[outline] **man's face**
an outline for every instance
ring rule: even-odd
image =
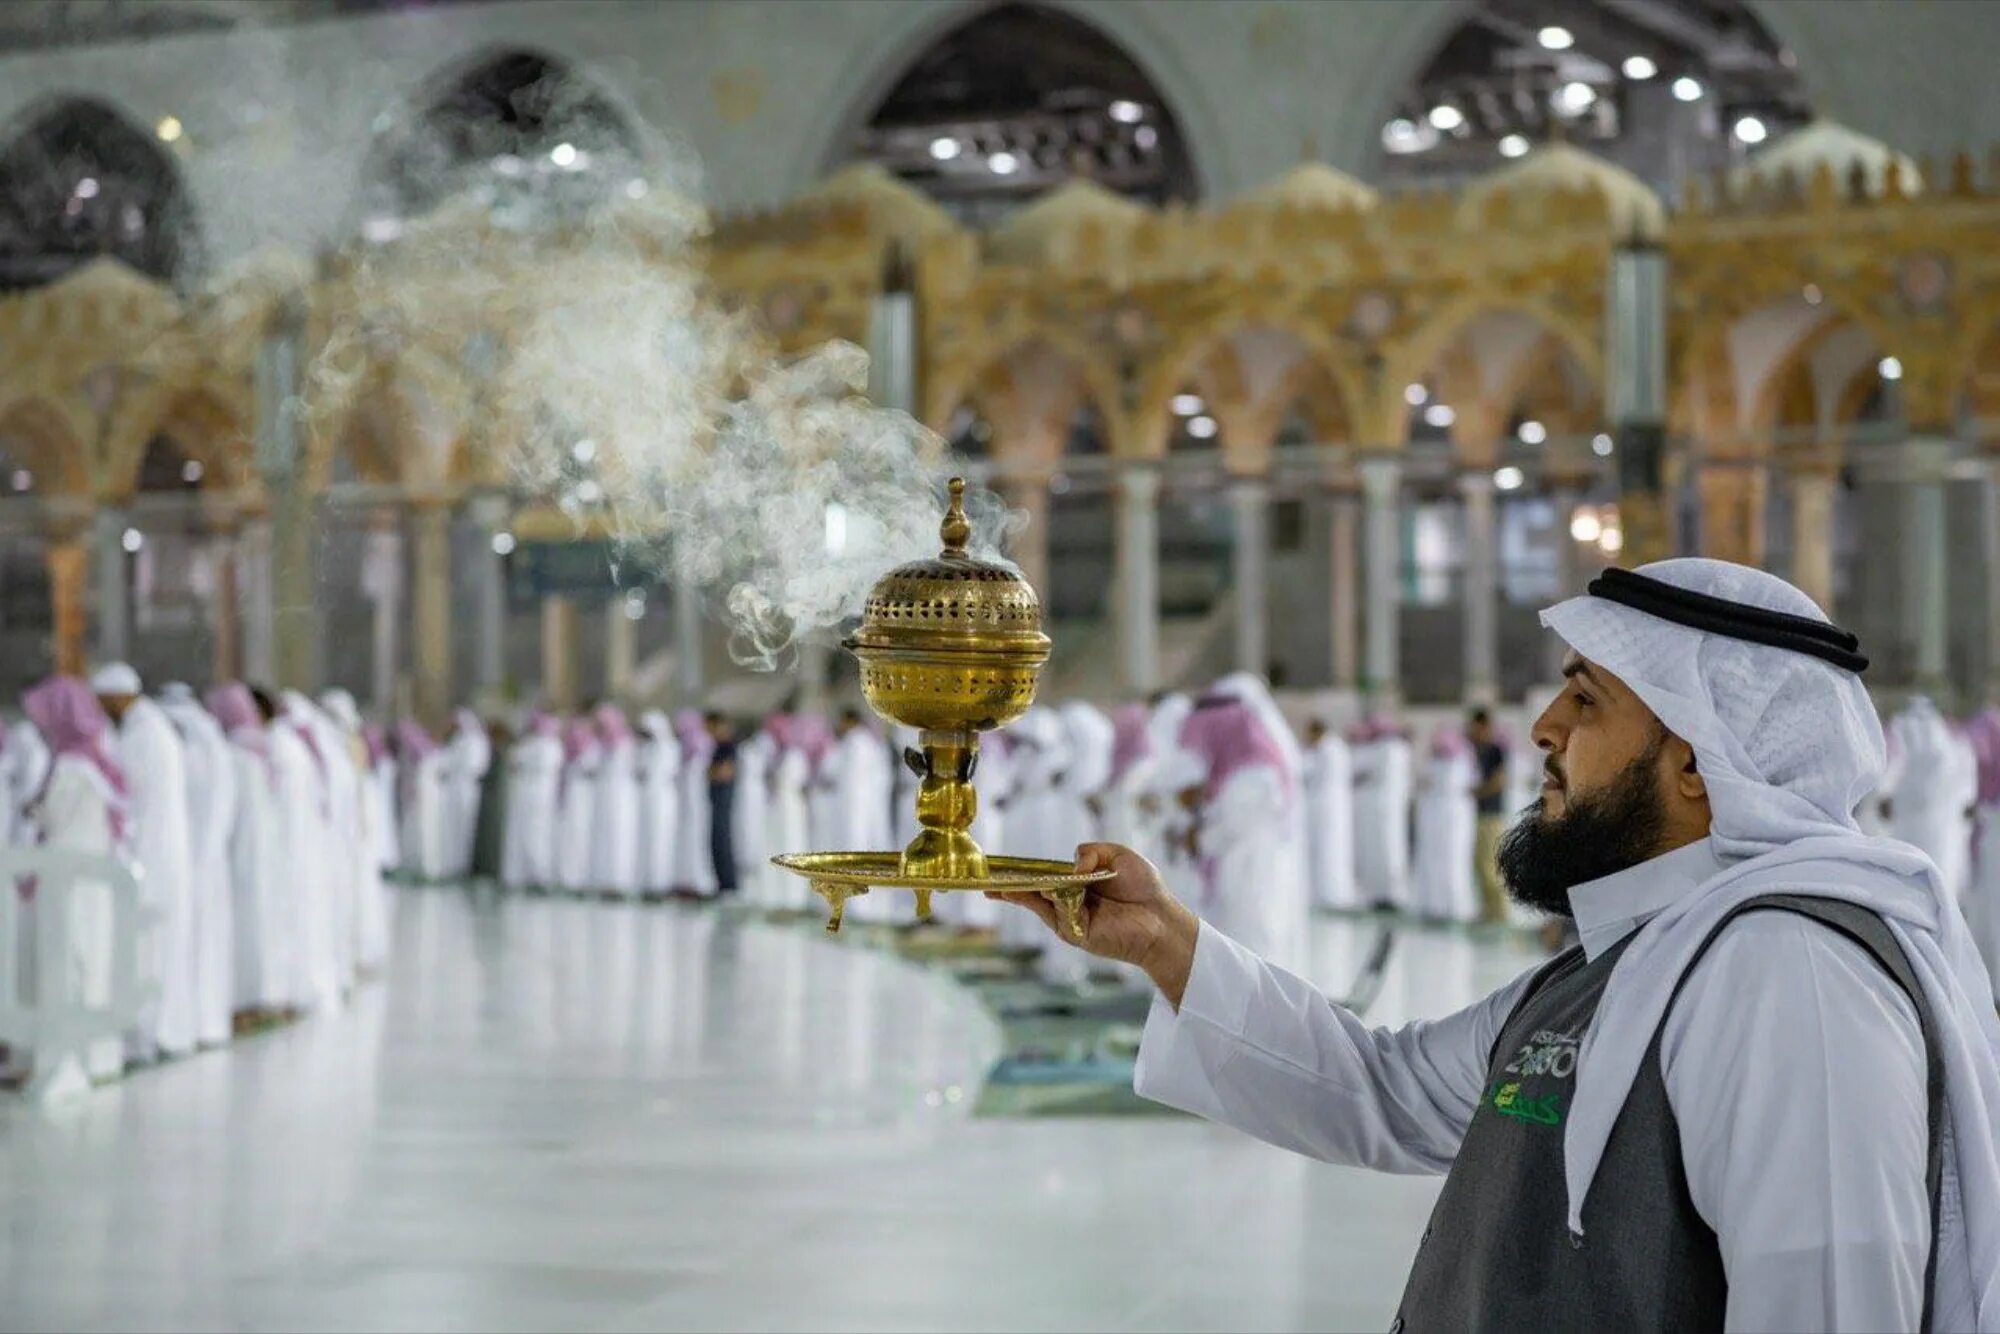
[[[1474,744],[1481,745],[1489,743],[1492,737],[1492,726],[1490,720],[1474,720],[1468,727],[1468,737]]]
[[[130,694],[102,694],[97,698],[107,715],[115,722],[120,721],[137,697]]]
[[[1657,718],[1629,687],[1608,671],[1571,652],[1564,662],[1565,686],[1536,721],[1531,736],[1545,754],[1539,809],[1544,816],[1561,817],[1572,803],[1606,791],[1625,769],[1660,738],[1662,728]]]

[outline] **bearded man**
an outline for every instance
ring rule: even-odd
[[[1463,1012],[1395,1030],[1369,1028],[1307,984],[1197,921],[1135,853],[1104,844],[1080,849],[1079,865],[1116,872],[1088,898],[1085,949],[1140,965],[1158,988],[1134,1079],[1140,1093],[1325,1161],[1447,1176],[1396,1314],[1395,1329],[2000,1329],[2000,1036],[1985,968],[1934,863],[1916,847],[1860,833],[1853,815],[1886,763],[1881,725],[1862,683],[1860,646],[1796,588],[1758,570],[1710,560],[1676,560],[1607,574],[1541,617],[1569,646],[1564,689],[1534,725],[1546,772],[1538,803],[1506,837],[1499,862],[1512,894],[1530,906],[1573,918],[1581,944]]]

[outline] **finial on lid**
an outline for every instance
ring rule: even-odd
[[[948,484],[949,506],[940,528],[940,534],[944,544],[944,556],[949,557],[962,557],[966,555],[966,545],[971,535],[971,525],[963,505],[965,482],[963,478],[951,478]]]

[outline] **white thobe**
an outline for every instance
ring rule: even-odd
[[[578,891],[596,888],[593,882],[596,866],[593,846],[596,833],[597,780],[602,761],[601,747],[593,744],[566,762],[561,779],[556,867],[557,883],[566,890]]]
[[[374,812],[374,824],[378,867],[382,872],[391,873],[401,869],[404,859],[402,848],[402,828],[397,799],[397,767],[393,757],[385,756],[371,764],[368,776],[370,791],[369,796]]]
[[[776,907],[773,895],[777,873],[767,862],[771,797],[770,784],[775,744],[769,733],[760,731],[737,746],[731,830],[739,887],[746,903],[763,908]]]
[[[1017,726],[1013,739],[1014,795],[1005,814],[1009,855],[1070,861],[1075,856],[1075,804],[1061,786],[1071,758],[1066,730],[1056,723],[1053,714],[1041,719],[1032,715]],[[999,943],[1014,949],[1032,949],[1038,954],[1044,948],[1046,929],[1027,910],[1015,907],[1000,916]]]
[[[5,730],[4,741],[0,741],[0,802],[4,802],[4,809],[0,809],[0,845],[28,846],[36,840],[36,827],[29,810],[50,774],[51,754],[39,730],[27,719],[21,719]]]
[[[1384,903],[1403,908],[1409,901],[1411,748],[1406,740],[1389,736],[1364,743],[1354,748],[1356,865],[1357,880],[1362,898],[1369,905]]]
[[[772,772],[771,795],[770,850],[775,853],[808,851],[814,849],[809,812],[811,777],[811,759],[805,751],[795,746],[780,750]],[[769,876],[774,906],[788,911],[809,907],[810,889],[803,878],[785,872]]]
[[[343,750],[340,765],[348,791],[350,810],[346,826],[354,846],[345,858],[352,878],[349,888],[352,918],[350,982],[358,971],[377,972],[386,961],[389,952],[390,908],[379,853],[381,838],[377,823],[382,818],[377,801],[378,787],[363,738],[329,717],[326,723]]]
[[[1953,735],[1936,715],[1903,715],[1896,720],[1903,750],[1891,801],[1889,835],[1923,849],[1938,866],[1944,886],[1956,896],[1962,896],[1966,885],[1970,842],[1968,814],[1977,797],[1977,762],[1969,746]]]
[[[1015,792],[1014,756],[1000,745],[982,745],[974,778],[978,806],[968,832],[988,855],[1013,855],[1006,841],[1007,811]],[[969,930],[988,930],[1000,925],[1004,905],[975,892],[949,892],[934,899],[934,910],[947,923]]]
[[[1925,1184],[1927,1109],[1924,1049],[1914,1006],[1860,946],[1821,924],[1788,912],[1756,912],[1732,921],[1688,978],[1663,1027],[1660,1060],[1693,1204],[1716,1234],[1728,1280],[1727,1329],[1915,1329],[1921,1316],[1931,1213]],[[1375,1030],[1307,984],[1204,924],[1179,1010],[1157,997],[1146,1026],[1134,1082],[1139,1093],[1320,1160],[1403,1173],[1447,1172],[1485,1090],[1492,1047],[1532,974],[1448,1017]],[[1722,865],[1705,840],[1570,892],[1584,952],[1593,959],[1720,871]]]
[[[718,881],[713,856],[709,770],[714,748],[697,740],[695,745],[683,744],[676,796],[676,840],[674,850],[674,888],[706,898],[718,894]]]
[[[659,894],[674,889],[675,850],[678,837],[679,791],[682,746],[669,728],[658,733],[644,736],[640,743],[640,766],[642,865],[641,882],[644,892]]]
[[[1214,799],[1200,810],[1197,841],[1202,889],[1199,911],[1202,919],[1282,966],[1306,968],[1310,927],[1307,904],[1283,884],[1291,797],[1285,792],[1283,775],[1267,765],[1250,765],[1229,776]]]
[[[326,875],[324,882],[336,986],[344,992],[354,981],[359,950],[363,866],[371,857],[372,839],[367,830],[363,811],[362,774],[356,755],[356,741],[309,701],[299,707],[299,715],[318,743],[325,786],[324,826]]]
[[[641,890],[640,802],[637,745],[627,736],[605,745],[601,752],[596,779],[596,796],[593,813],[595,831],[591,879],[593,888],[625,897],[637,897]]]
[[[1309,882],[1313,904],[1321,908],[1349,910],[1365,907],[1356,882],[1353,764],[1346,742],[1329,733],[1305,752],[1301,797],[1305,807]]]
[[[277,787],[283,797],[283,841],[291,870],[286,879],[286,906],[296,914],[290,977],[286,987],[289,1005],[307,1010],[338,1009],[341,999],[341,983],[335,934],[337,913],[332,877],[334,860],[326,847],[332,836],[327,780],[307,744],[289,722],[280,717],[269,729],[270,754],[278,773]]]
[[[563,745],[558,737],[529,732],[512,746],[510,753],[501,865],[501,883],[511,889],[551,887],[557,883],[554,873],[559,791],[562,777]]]
[[[403,762],[401,818],[403,867],[425,881],[438,881],[450,876],[451,841],[446,786],[446,761],[442,752],[433,751]]]
[[[442,750],[444,758],[446,853],[446,874],[457,879],[468,875],[471,867],[483,781],[491,762],[491,742],[483,730],[461,728],[453,733]]]
[[[299,798],[282,787],[279,766],[241,745],[231,745],[239,799],[230,845],[233,896],[234,960],[233,1006],[241,1010],[280,1010],[294,1004],[300,929],[299,870],[287,837],[293,822],[289,804]]]
[[[233,867],[230,852],[238,810],[237,771],[233,751],[218,722],[193,700],[163,707],[182,732],[190,821],[191,882],[195,920],[195,968],[197,991],[197,1034],[200,1044],[214,1046],[229,1042],[233,1029],[235,960]]]
[[[825,845],[830,850],[891,850],[890,804],[893,785],[887,747],[879,736],[865,727],[856,726],[841,737],[828,755],[821,780],[832,788],[830,812],[832,841]],[[857,921],[904,921],[897,904],[904,892],[876,890],[848,901],[847,910]]]
[[[116,933],[115,898],[108,882],[80,877],[67,883],[60,901],[44,889],[21,916],[23,929],[32,932],[34,913],[58,910],[68,913],[67,957],[57,960],[36,958],[33,982],[49,996],[59,990],[67,1003],[106,1010],[113,1001]],[[30,812],[45,847],[110,858],[118,855],[110,819],[112,793],[108,781],[96,766],[80,756],[67,755],[54,759],[39,807]],[[93,1041],[83,1054],[83,1076],[97,1082],[117,1077],[123,1066],[122,1042],[113,1035]],[[6,883],[0,892],[15,893],[15,885]],[[52,1083],[66,1080],[59,1071]]]
[[[141,871],[141,896],[159,915],[152,929],[151,976],[159,982],[158,999],[143,1013],[137,1038],[141,1055],[150,1055],[152,1048],[173,1056],[191,1051],[198,1042],[198,1001],[196,924],[185,762],[180,735],[159,704],[143,696],[131,703],[118,727],[118,755],[131,787],[132,854]]]
[[[1481,913],[1475,874],[1477,764],[1470,753],[1430,757],[1425,764],[1424,785],[1418,798],[1415,816],[1416,854],[1412,886],[1413,908],[1424,918],[1461,922],[1475,922]]]

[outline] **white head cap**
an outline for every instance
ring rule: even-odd
[[[1723,853],[1749,857],[1807,837],[1856,833],[1853,810],[1875,787],[1887,760],[1880,721],[1859,675],[1808,653],[1752,642],[1671,621],[1603,597],[1583,595],[1542,611],[1540,620],[1585,658],[1619,676],[1672,732],[1693,747],[1712,811],[1711,838]],[[1826,614],[1799,589],[1764,571],[1720,560],[1687,558],[1652,563],[1634,572],[1650,579],[1736,604],[1828,624]]]
[[[134,668],[124,662],[114,662],[100,666],[94,671],[90,679],[90,685],[93,692],[101,696],[135,696],[143,693],[141,678]]]

